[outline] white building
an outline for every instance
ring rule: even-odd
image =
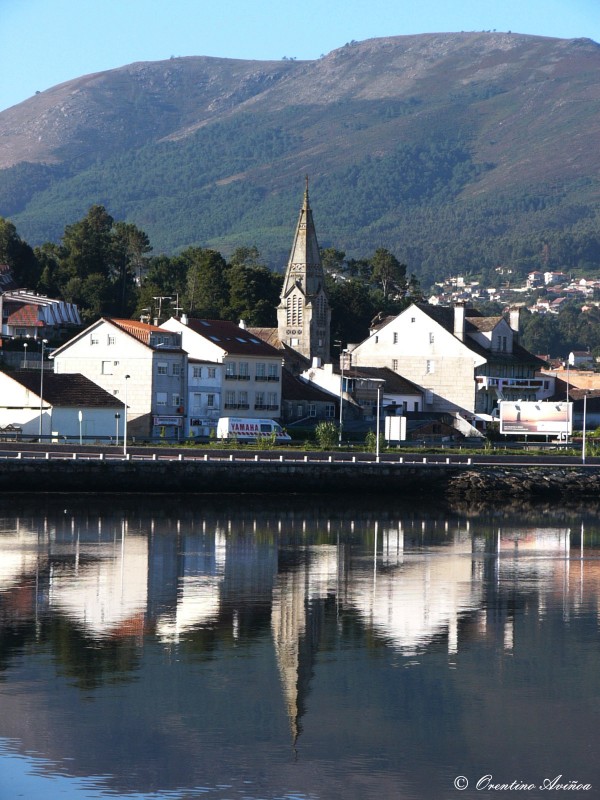
[[[536,375],[545,363],[518,344],[518,312],[511,312],[510,322],[501,316],[485,317],[463,305],[448,307],[413,304],[396,317],[388,317],[372,328],[369,338],[352,348],[353,365],[387,367],[425,390],[425,411],[449,412],[471,423],[477,419],[488,420],[496,408],[499,400],[540,400],[553,395],[554,383],[549,377]]]
[[[180,439],[184,432],[184,417],[186,393],[187,356],[181,345],[181,335],[158,327],[130,320],[102,318],[52,353],[56,374],[81,373],[127,405],[128,436],[133,437]]]
[[[24,289],[3,292],[0,296],[1,335],[11,337],[29,337],[33,339],[43,338],[61,330],[81,326],[82,322],[76,305],[62,300],[53,299]]]
[[[21,370],[10,373],[0,372],[0,430],[10,428],[17,430],[25,438],[41,436],[45,441],[52,439],[59,441],[69,440],[86,442],[107,440],[116,435],[118,421],[123,417],[123,405],[120,400],[80,374],[58,375],[51,372],[44,373],[42,383],[40,370]]]
[[[191,359],[207,362],[207,371],[211,365],[220,367],[213,377],[221,379],[220,390],[220,415],[261,418],[279,418],[281,414],[281,392],[282,356],[280,352],[235,323],[226,321],[187,318],[184,314],[181,319],[171,318],[161,325],[161,329],[178,333],[182,338],[183,347]],[[208,408],[208,394],[217,393],[217,386],[212,385],[193,392],[202,396],[188,399],[189,408],[194,403],[197,408]],[[195,429],[203,426],[191,426]]]
[[[208,436],[211,432],[216,430],[218,419],[221,414],[221,404],[223,380],[223,363],[214,362],[188,357],[188,423],[186,435],[191,436]]]

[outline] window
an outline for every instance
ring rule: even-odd
[[[303,416],[303,407],[300,403],[298,406],[297,404],[296,415],[299,418]]]
[[[208,370],[208,378],[211,379],[215,379],[216,377],[216,368],[214,367],[209,367]]]
[[[235,408],[236,406],[235,391],[227,391],[225,397],[225,408]]]
[[[330,419],[334,418],[335,414],[335,408],[334,404],[326,404],[325,409],[325,418]]]
[[[101,368],[101,373],[104,375],[112,375],[113,373],[113,362],[111,361],[102,361]]]
[[[237,364],[234,362],[227,362],[226,364],[225,375],[226,379],[233,379],[237,378]]]
[[[238,404],[239,408],[249,408],[248,397],[248,391],[240,391],[238,395]]]
[[[414,317],[411,318],[411,323],[415,323],[416,322],[416,318]]]
[[[431,360],[427,360],[426,363],[426,373],[430,374],[435,372],[435,361]]]
[[[260,362],[256,364],[256,369],[255,376],[257,381],[266,380],[266,364]]]
[[[199,409],[201,406],[201,393],[193,393],[192,396],[192,409]]]
[[[180,394],[176,393],[172,393],[172,405],[176,407],[180,407],[181,405],[181,401]]]
[[[248,362],[240,362],[239,365],[238,378],[241,380],[249,380],[250,375],[249,374],[249,366]]]
[[[398,369],[398,361],[397,359],[393,359],[392,362],[392,369],[393,371],[397,371]]]
[[[194,366],[192,369],[192,373],[193,377],[194,378],[198,379],[202,377],[202,368],[198,366]]]
[[[393,343],[396,344],[398,343],[398,334],[399,333],[395,332],[393,334]]]
[[[256,392],[255,395],[255,408],[259,409],[263,409],[265,406],[265,397],[264,392]]]
[[[159,406],[166,406],[167,404],[167,393],[165,392],[157,392],[156,397],[156,405]]]
[[[109,334],[108,336],[107,334],[107,344],[110,345],[114,345],[115,343],[115,338],[114,336]]]
[[[419,410],[419,403],[418,401],[414,401],[413,407],[413,411],[418,412]]]
[[[90,345],[94,345],[99,344],[99,339],[97,334],[92,334],[94,333],[90,334]]]
[[[177,363],[173,363],[172,366],[172,372],[173,376],[179,376],[181,373],[181,364]]]
[[[215,395],[213,394],[208,394],[207,397],[207,407],[212,408],[214,408],[215,404]]]
[[[308,409],[308,413],[310,417],[316,417],[317,413],[317,408],[315,403],[310,403]]]
[[[158,362],[157,365],[157,374],[160,375],[167,375],[168,373],[168,366],[167,362]]]
[[[279,372],[277,364],[268,364],[268,381],[279,381]]]
[[[277,393],[273,392],[269,392],[267,397],[268,401],[268,406],[271,410],[275,410],[279,408]]]
[[[435,336],[433,332],[429,332],[429,343],[432,344],[433,344],[435,340]]]

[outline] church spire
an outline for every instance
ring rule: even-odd
[[[314,222],[309,200],[308,174],[305,178],[305,188],[304,197],[285,274],[280,304],[278,308],[278,333],[281,341],[311,359],[316,356],[324,360],[329,360],[329,333],[331,312],[325,291],[324,276]]]

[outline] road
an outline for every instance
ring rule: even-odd
[[[127,456],[130,460],[180,460],[289,461],[376,462],[375,453],[356,450],[311,451],[282,448],[269,451],[258,451],[250,447],[234,449],[208,447],[140,446],[128,445]],[[448,449],[445,453],[428,454],[421,452],[399,451],[392,453],[382,453],[378,459],[383,463],[427,464],[504,465],[532,466],[539,465],[582,465],[582,457],[559,455],[555,452],[547,455],[525,455],[509,453],[472,454],[467,450]],[[6,442],[0,444],[0,459],[88,459],[123,460],[125,456],[123,447],[96,445]],[[586,466],[595,467],[600,465],[600,457],[586,457]]]

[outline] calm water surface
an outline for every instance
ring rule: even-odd
[[[272,503],[250,498],[62,498],[0,500],[0,798],[87,800],[106,798],[357,800],[499,796],[543,797],[560,796],[600,797],[600,761],[597,750],[600,703],[600,527],[597,508],[424,508],[376,501],[358,504],[315,498]],[[489,784],[521,784],[512,790],[489,791]]]

